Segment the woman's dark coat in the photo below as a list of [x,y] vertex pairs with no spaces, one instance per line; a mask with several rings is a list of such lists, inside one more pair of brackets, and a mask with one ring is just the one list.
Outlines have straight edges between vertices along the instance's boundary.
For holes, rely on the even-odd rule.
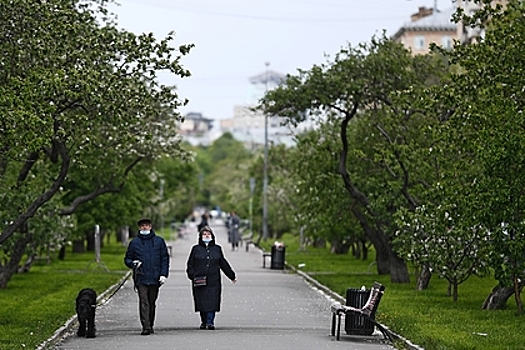
[[133,268],[133,261],[138,260],[142,262],[142,264],[139,270],[139,283],[145,285],[159,285],[159,277],[162,276],[169,277],[169,255],[165,241],[162,237],[156,235],[152,229],[149,234],[145,235],[139,234],[134,239],[130,241],[124,258],[124,262],[127,267]]
[[195,311],[197,312],[204,311],[202,312],[220,311],[221,295],[222,287],[220,270],[231,280],[235,280],[236,275],[229,263],[224,256],[221,245],[216,245],[214,239],[206,246],[199,238],[199,244],[193,246],[188,257],[186,273],[189,279],[193,281],[194,277],[205,275],[207,276],[207,285],[200,287],[192,287]]

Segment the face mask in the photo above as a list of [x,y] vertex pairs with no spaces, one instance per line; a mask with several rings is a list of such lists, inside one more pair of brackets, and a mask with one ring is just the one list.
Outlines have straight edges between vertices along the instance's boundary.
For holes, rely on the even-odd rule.
[[208,243],[211,242],[212,239],[210,238],[202,238],[202,239],[204,243]]
[[148,235],[150,232],[150,230],[140,230],[140,234],[143,235]]

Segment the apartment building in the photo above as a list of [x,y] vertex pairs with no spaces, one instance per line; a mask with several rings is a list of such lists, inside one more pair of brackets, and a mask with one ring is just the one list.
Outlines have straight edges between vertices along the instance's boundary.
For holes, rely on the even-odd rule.
[[[437,9],[436,0],[432,8],[420,7],[417,12],[412,15],[409,22],[405,23],[392,37],[393,40],[401,43],[414,54],[424,54],[429,52],[430,44],[433,43],[448,49],[452,47],[454,40],[458,40],[464,44],[469,44],[474,43],[484,36],[484,30],[478,27],[472,28],[467,26],[461,21],[457,23],[452,21],[452,15],[456,12],[457,8],[462,8],[466,15],[473,15],[480,7],[480,5],[470,0],[454,0],[451,8],[442,11]],[[508,0],[494,0],[491,5],[500,4],[504,6],[507,4]]]
[[418,11],[411,16],[410,21],[404,24],[392,37],[393,40],[401,43],[415,55],[428,53],[432,42],[447,49],[451,49],[453,45],[453,41],[459,38],[458,33],[458,27],[456,23],[452,22],[452,16],[455,11],[454,7],[441,11],[435,6],[432,8],[420,7]]

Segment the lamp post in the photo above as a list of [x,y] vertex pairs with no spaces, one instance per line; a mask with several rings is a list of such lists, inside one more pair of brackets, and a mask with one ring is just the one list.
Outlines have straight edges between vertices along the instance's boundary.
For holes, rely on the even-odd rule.
[[[268,115],[265,113],[264,119],[265,117],[264,148],[264,167],[263,190],[263,241],[266,241],[268,238],[268,207],[267,202],[268,180]],[[265,92],[269,91],[268,90],[268,73],[269,62],[265,62],[266,67],[265,86]]]
[[253,196],[255,188],[255,178],[253,177],[251,177],[249,181],[250,189],[249,211],[250,219],[250,237],[253,237]]

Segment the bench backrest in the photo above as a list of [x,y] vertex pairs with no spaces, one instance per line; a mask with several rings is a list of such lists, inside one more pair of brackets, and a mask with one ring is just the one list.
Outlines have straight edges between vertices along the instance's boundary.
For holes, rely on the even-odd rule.
[[371,317],[374,318],[377,309],[381,299],[384,293],[385,287],[381,284],[378,282],[374,282],[370,292],[370,295],[367,301],[363,307],[362,310]]

